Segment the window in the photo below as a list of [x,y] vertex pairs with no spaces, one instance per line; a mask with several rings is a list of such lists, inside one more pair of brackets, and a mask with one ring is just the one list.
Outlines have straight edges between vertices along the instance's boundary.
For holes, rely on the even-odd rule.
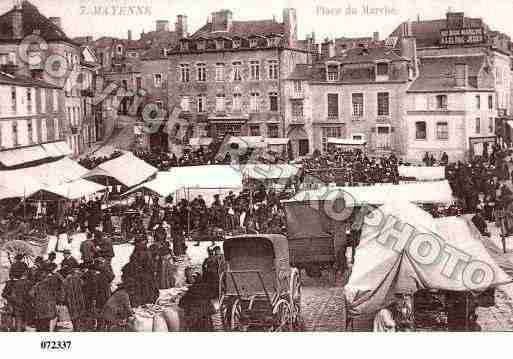
[[48,135],[48,140],[52,141],[55,140],[55,134],[54,121],[50,120],[52,119],[47,119],[46,122],[46,127],[48,132],[47,137]]
[[197,111],[200,113],[202,113],[206,111],[206,96],[204,95],[199,95],[197,99]]
[[232,110],[235,111],[240,111],[242,107],[242,95],[239,93],[234,93],[233,95],[233,99]]
[[155,74],[153,75],[154,85],[155,87],[160,88],[162,85],[162,75],[160,74]]
[[389,114],[389,93],[387,92],[381,92],[377,94],[378,115],[379,116],[388,116]]
[[415,129],[416,131],[415,136],[416,140],[426,140],[427,138],[426,126],[426,122],[422,121],[419,121],[415,123]]
[[217,113],[218,112],[224,112],[225,110],[225,94],[217,94],[216,97],[216,105],[215,105]]
[[379,62],[376,66],[376,70],[377,76],[388,76],[389,68],[388,63],[384,62],[380,63]]
[[489,133],[493,133],[494,131],[494,120],[491,116],[489,119],[488,128]]
[[225,41],[223,39],[219,39],[217,40],[216,41],[216,48],[219,49],[224,49]]
[[185,41],[182,41],[180,44],[181,51],[188,51],[189,49],[189,43]]
[[333,119],[335,119],[339,117],[339,98],[338,94],[327,94],[327,102],[328,114],[328,118]]
[[279,130],[278,125],[274,124],[268,124],[267,129],[269,139],[270,138],[278,138],[279,136]]
[[31,88],[27,88],[26,91],[27,109],[28,113],[31,113],[32,111],[32,90]]
[[13,146],[16,147],[19,145],[18,140],[18,130],[17,123],[18,122],[14,121],[12,123],[12,132]]
[[278,110],[278,95],[276,92],[273,92],[269,93],[269,110],[273,112],[277,112]]
[[251,80],[260,80],[260,65],[259,61],[250,61],[250,76]]
[[253,112],[259,112],[259,108],[260,94],[257,92],[252,92],[250,95],[250,111]]
[[138,89],[138,90],[142,88],[142,78],[139,76],[137,76],[136,79],[136,89]]
[[327,80],[330,81],[338,81],[339,77],[339,69],[338,65],[331,65],[327,66]]
[[242,80],[241,67],[241,62],[233,62],[233,81],[240,81]]
[[55,89],[53,91],[53,111],[56,112],[58,111],[58,91],[59,90]]
[[181,106],[182,111],[190,111],[190,100],[189,96],[183,96],[181,100],[180,106]]
[[32,124],[30,120],[28,120],[27,123],[27,137],[29,145],[34,143],[33,138],[33,129]]
[[17,101],[16,88],[17,87],[13,86],[11,88],[11,110],[15,115],[17,108]]
[[327,151],[328,144],[327,142],[328,138],[341,138],[342,136],[342,132],[340,127],[323,127],[321,136],[322,135],[321,139],[322,147],[322,151],[325,152]]
[[448,140],[449,136],[448,123],[446,122],[437,122],[436,127],[436,138],[439,140]]
[[488,109],[491,109],[489,110],[493,109],[493,95],[489,95],[488,98]]
[[31,125],[33,133],[32,138],[32,143],[39,143],[38,133],[37,128],[37,119],[33,118],[32,120],[32,124]]
[[218,63],[216,64],[215,73],[215,80],[218,81],[224,81],[224,73],[225,65],[222,63]]
[[249,128],[250,132],[250,136],[260,136],[260,126],[258,125],[250,125]]
[[123,47],[120,45],[117,46],[117,51],[118,55],[122,55],[123,51]]
[[481,123],[480,118],[476,118],[475,121],[475,133],[478,134],[480,133],[481,125]]
[[122,79],[122,88],[125,90],[129,89],[128,88],[128,82],[125,78],[123,81]]
[[447,110],[448,107],[447,102],[447,95],[437,95],[436,97],[436,101],[437,109],[443,110]]
[[203,63],[201,63],[196,65],[197,67],[197,81],[201,82],[205,82],[206,80],[206,65]]
[[279,77],[279,72],[278,61],[276,60],[269,60],[268,63],[268,78],[271,79],[278,79]]
[[180,82],[189,82],[190,80],[190,74],[189,65],[187,64],[180,64]]
[[303,101],[301,100],[293,100],[291,104],[292,104],[292,116],[295,118],[302,118],[303,116]]
[[258,43],[258,40],[256,39],[250,39],[249,42],[250,48],[254,48],[257,47]]
[[61,138],[61,134],[60,129],[59,122],[58,118],[54,118],[54,132],[55,140],[56,140]]
[[364,102],[363,93],[353,93],[352,96],[352,102],[353,116],[356,117],[362,117],[364,112]]
[[45,88],[41,88],[40,91],[41,109],[41,113],[45,113],[46,111],[46,90]]
[[240,39],[236,39],[234,40],[233,41],[233,48],[240,48],[241,46],[241,41]]
[[205,48],[205,41],[203,40],[201,40],[196,43],[197,50],[204,50]]
[[46,123],[46,119],[42,119],[40,120],[41,126],[41,142],[47,142],[48,138],[47,128]]
[[475,98],[476,109],[478,109],[478,111],[481,107],[481,99],[480,95],[476,95]]
[[302,84],[300,80],[294,80],[293,84],[294,87],[294,91],[297,95],[298,94],[302,93]]

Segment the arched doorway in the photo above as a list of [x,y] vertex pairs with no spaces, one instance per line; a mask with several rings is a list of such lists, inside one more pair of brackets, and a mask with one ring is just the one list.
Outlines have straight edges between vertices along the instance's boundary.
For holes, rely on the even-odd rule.
[[309,141],[308,136],[303,126],[304,125],[298,126],[294,125],[289,127],[288,133],[287,137],[291,140],[292,153],[294,158],[308,155],[310,151],[310,145]]

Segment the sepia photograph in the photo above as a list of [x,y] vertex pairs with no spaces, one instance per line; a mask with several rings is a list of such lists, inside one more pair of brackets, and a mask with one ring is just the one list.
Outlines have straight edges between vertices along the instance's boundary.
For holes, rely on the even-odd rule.
[[[208,338],[252,338],[252,333],[293,332],[287,339],[299,343],[308,332],[359,332],[369,344],[381,332],[398,332],[413,338],[451,332],[493,332],[500,335],[513,330],[513,3],[509,1],[299,0],[222,1],[144,0],[0,0],[0,346],[18,338],[37,339],[36,352],[73,352],[75,342],[85,349],[90,335],[109,332],[144,344],[147,332],[178,332],[158,338],[170,341],[186,332]],[[283,333],[258,338],[286,338]]]

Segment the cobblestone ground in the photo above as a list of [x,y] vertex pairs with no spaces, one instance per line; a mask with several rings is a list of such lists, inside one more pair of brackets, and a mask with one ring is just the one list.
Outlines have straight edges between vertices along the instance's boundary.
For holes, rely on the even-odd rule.
[[[353,322],[352,328],[346,330],[346,323],[345,302],[343,292],[343,283],[339,280],[335,286],[329,283],[326,274],[318,279],[307,277],[303,271],[302,278],[303,285],[302,290],[302,315],[304,323],[305,331],[319,331],[323,332],[344,331],[348,330],[355,331],[372,331],[372,318],[364,318]],[[495,306],[488,308],[478,308],[477,312],[478,316],[478,322],[483,331],[513,331],[513,300],[503,291],[499,289],[496,292],[496,301]]]

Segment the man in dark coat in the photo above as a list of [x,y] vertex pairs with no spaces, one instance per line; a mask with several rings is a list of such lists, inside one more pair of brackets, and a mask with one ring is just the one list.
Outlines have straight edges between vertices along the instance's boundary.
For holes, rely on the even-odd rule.
[[82,321],[86,313],[86,305],[83,290],[83,284],[81,276],[82,274],[77,267],[64,267],[66,276],[64,279],[62,286],[62,291],[63,303],[67,306],[73,326],[73,330],[77,332],[82,330]]
[[23,276],[27,275],[29,271],[29,269],[28,265],[24,262],[23,261],[24,255],[22,254],[17,254],[14,261],[11,265],[10,271],[9,272],[9,276],[12,278],[20,278]]
[[11,277],[7,282],[2,293],[2,297],[6,299],[10,307],[11,307],[14,318],[15,331],[20,332],[25,331],[25,324],[31,319],[30,316],[31,312],[29,292],[32,287],[32,283],[26,277],[28,273],[24,273],[19,276],[16,275]]
[[116,290],[107,301],[102,311],[101,318],[101,323],[98,331],[111,331],[122,322],[127,320],[135,314],[131,305],[128,287],[128,283],[120,283]]
[[72,258],[71,252],[69,249],[65,249],[63,252],[63,257],[64,257],[61,263],[61,267],[62,269],[67,268],[69,269],[76,268],[79,266],[78,262],[73,256]]
[[81,257],[83,263],[89,263],[93,261],[96,255],[96,249],[94,241],[92,239],[92,232],[88,232],[86,235],[87,239],[81,243],[80,247]]
[[111,261],[114,256],[113,244],[111,239],[106,236],[104,236],[102,232],[97,231],[95,234],[94,240],[96,248],[96,253],[98,257],[102,257],[103,258],[110,264]]
[[51,275],[52,270],[49,268],[49,264],[45,264],[41,272],[40,279],[29,292],[29,296],[31,297],[33,303],[36,328],[38,332],[50,332],[50,321],[55,318],[57,314],[56,310],[56,306],[59,300],[60,300],[61,288],[56,285],[57,283],[56,279],[52,273]]

